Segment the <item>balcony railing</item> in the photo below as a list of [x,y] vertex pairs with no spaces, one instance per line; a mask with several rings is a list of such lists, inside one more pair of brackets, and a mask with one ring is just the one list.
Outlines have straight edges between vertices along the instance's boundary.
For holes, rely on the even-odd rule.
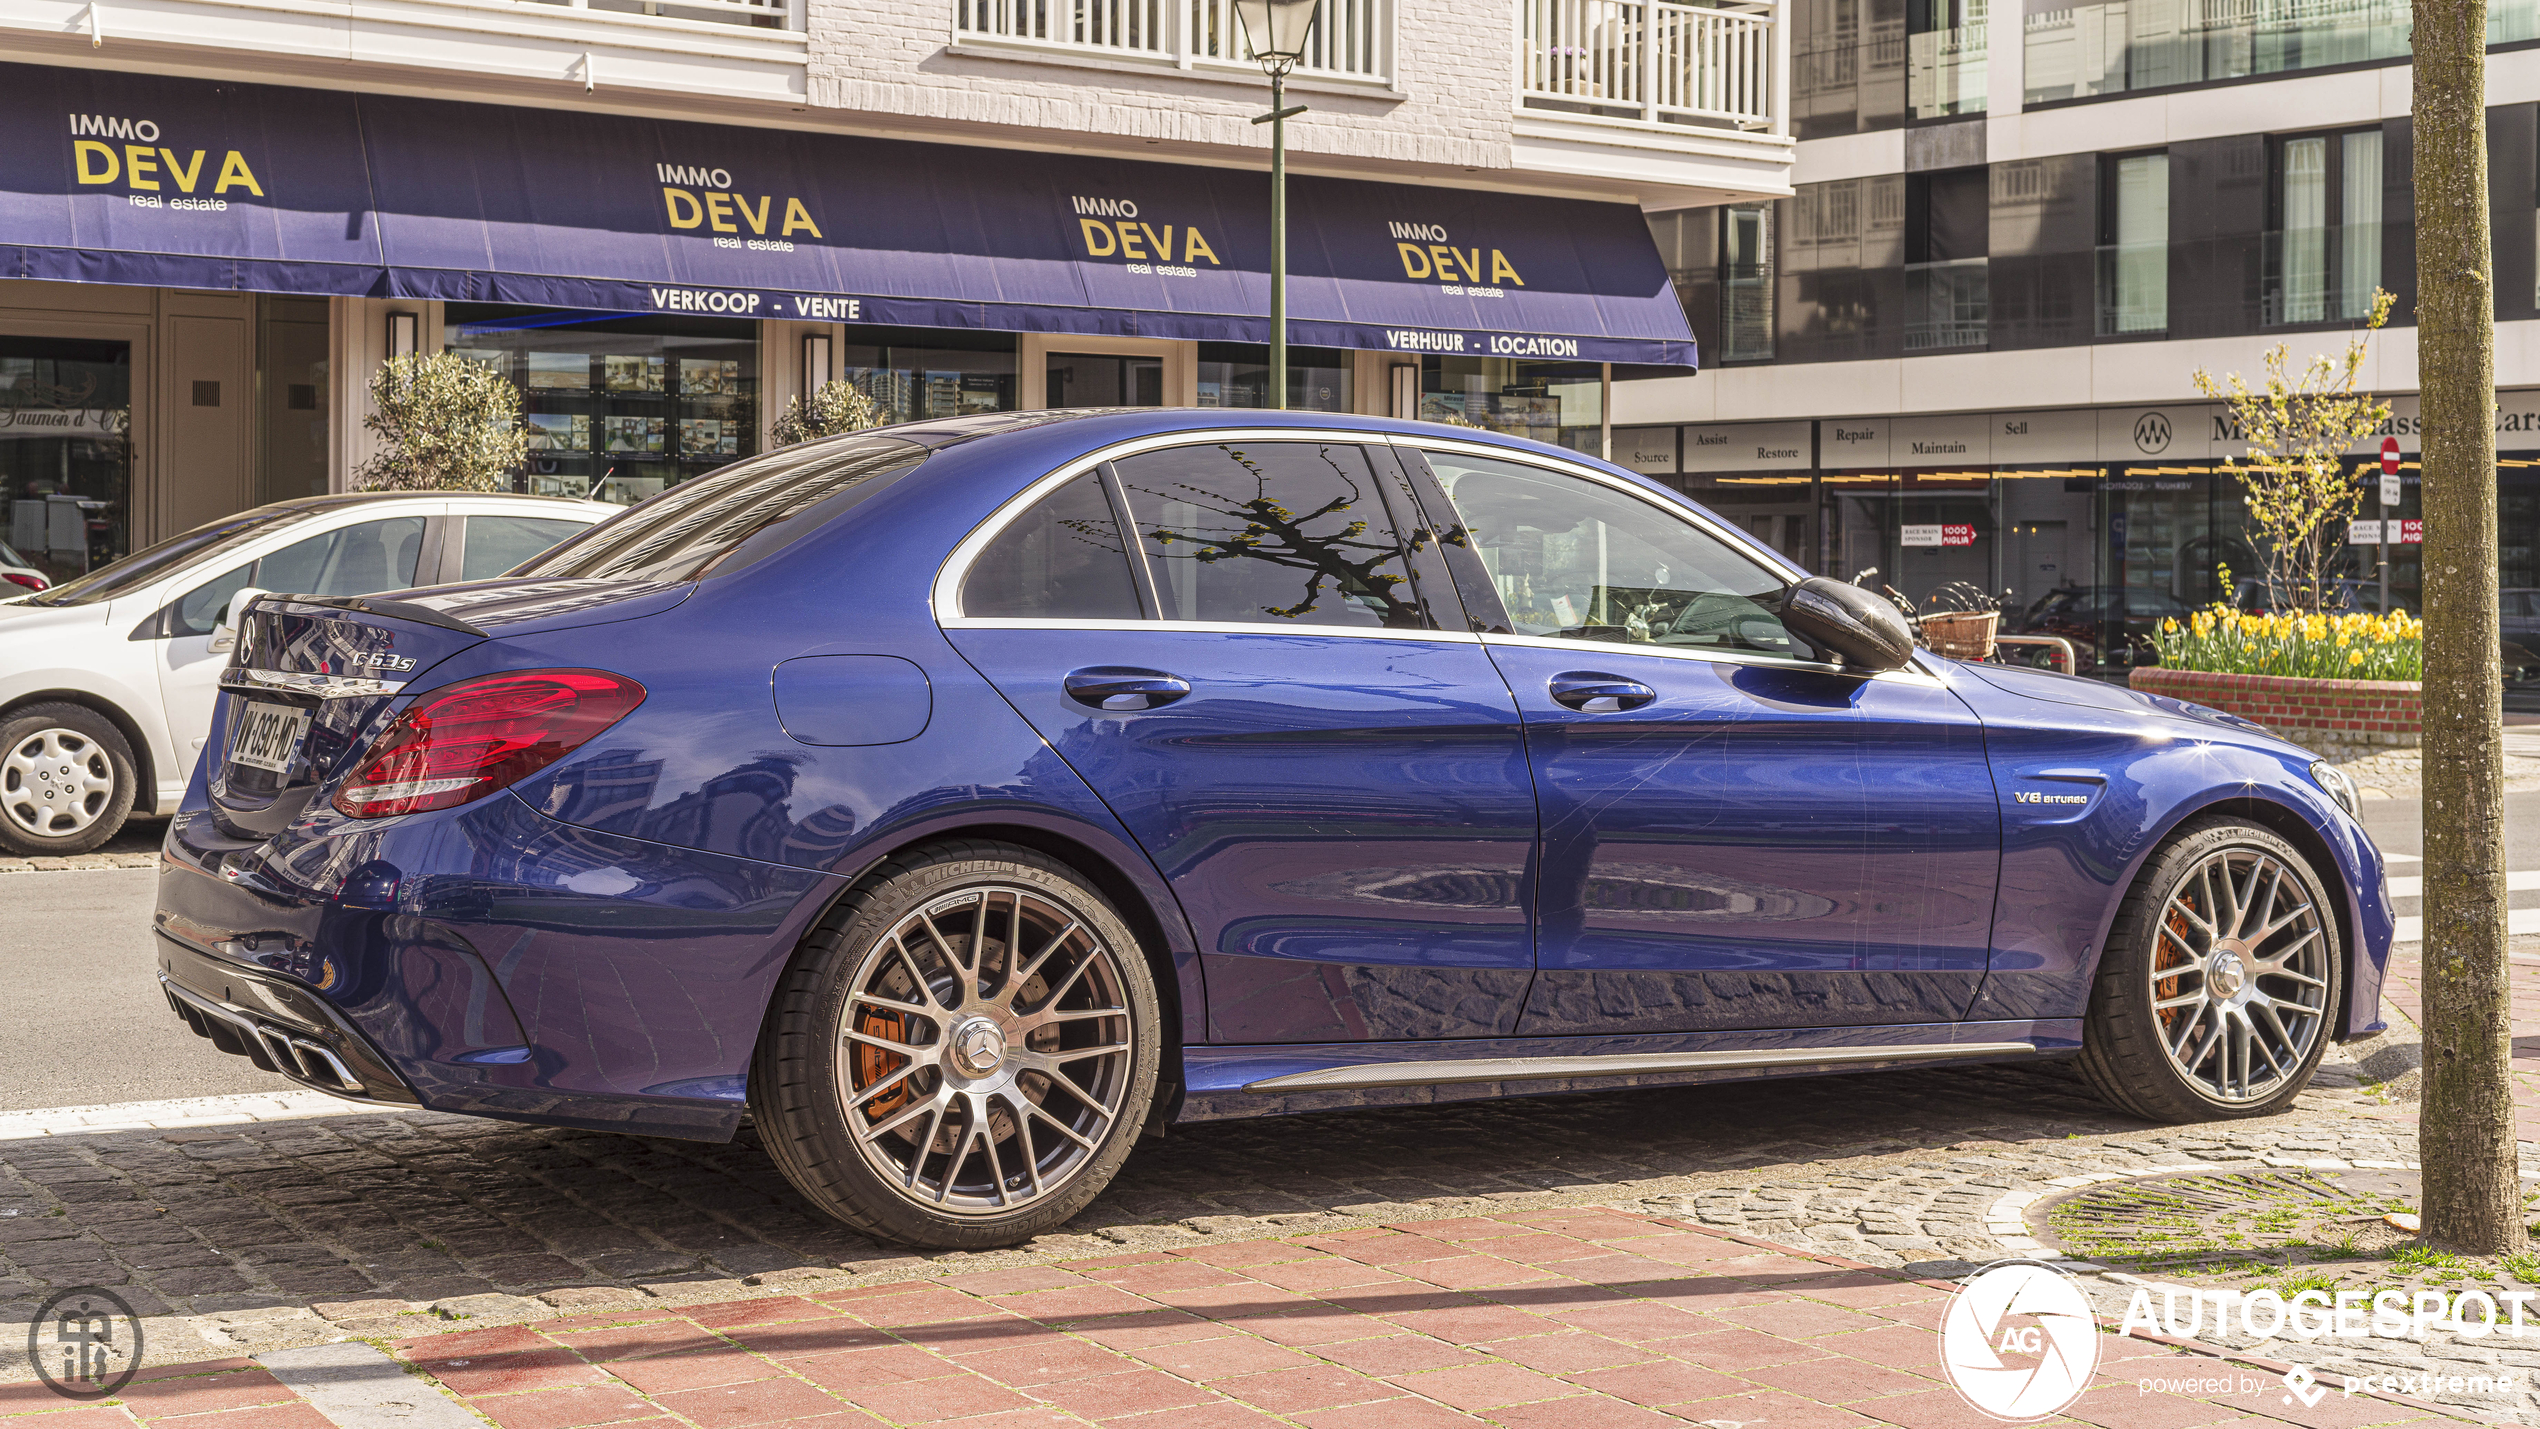
[[1768,13],[1667,3],[1663,0],[1520,0],[1519,91],[1525,107],[1645,121],[1760,130],[1775,126],[1777,104],[1776,26]]
[[2271,231],[2262,234],[2262,322],[2269,326],[2360,319],[2369,316],[2382,264],[2381,225],[2356,223],[2340,226]]
[[1774,271],[1770,264],[1723,264],[1721,271],[1721,361],[1765,360],[1774,357]]
[[[1115,59],[1173,64],[1183,68],[1255,65],[1236,19],[1232,0],[955,0],[955,40],[1003,42]],[[1390,72],[1391,0],[1324,0],[1298,73],[1328,77],[1385,78]]]
[[1989,345],[1989,260],[1982,258],[1906,265],[1906,351],[1917,352],[1982,347]]

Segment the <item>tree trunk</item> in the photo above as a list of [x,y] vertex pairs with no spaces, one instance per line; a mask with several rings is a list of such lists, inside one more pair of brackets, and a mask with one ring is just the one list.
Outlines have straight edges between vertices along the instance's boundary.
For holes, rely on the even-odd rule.
[[2414,0],[2414,121],[2424,533],[2424,862],[2425,1060],[2420,1133],[2425,1239],[2483,1255],[2521,1251],[2527,1243],[2519,1190],[2511,1084],[2506,888],[2503,855],[2497,512],[2493,406],[2493,297],[2486,175],[2484,64],[2487,25],[2485,0]]

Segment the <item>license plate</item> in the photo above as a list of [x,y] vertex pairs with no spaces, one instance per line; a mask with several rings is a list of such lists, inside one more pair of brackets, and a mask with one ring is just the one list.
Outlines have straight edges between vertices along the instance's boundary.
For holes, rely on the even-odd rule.
[[254,702],[244,704],[228,758],[234,763],[285,775],[289,772],[300,742],[311,720],[306,710],[280,705]]

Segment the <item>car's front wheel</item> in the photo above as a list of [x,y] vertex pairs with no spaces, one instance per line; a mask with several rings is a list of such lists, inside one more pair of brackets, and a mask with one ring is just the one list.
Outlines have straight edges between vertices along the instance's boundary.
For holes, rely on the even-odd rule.
[[37,704],[24,707],[0,719],[0,848],[19,857],[65,856],[92,852],[123,826],[136,798],[137,774],[130,747],[114,723],[90,708],[69,704]]
[[963,842],[899,857],[868,877],[805,940],[783,982],[752,1070],[751,1104],[764,1143],[781,1170],[819,1208],[869,1234],[922,1246],[961,1249],[1008,1245],[1055,1229],[1085,1207],[1115,1175],[1145,1123],[1156,1082],[1160,1035],[1157,992],[1133,934],[1103,896],[1056,862],[1016,846]]
[[2192,823],[2155,851],[2120,908],[2095,982],[2078,1066],[2097,1092],[2118,1108],[2153,1121],[2177,1122],[2263,1116],[2283,1108],[2308,1084],[2328,1044],[2342,977],[2338,927],[2326,888],[2307,860],[2284,839],[2260,825],[2214,818]]

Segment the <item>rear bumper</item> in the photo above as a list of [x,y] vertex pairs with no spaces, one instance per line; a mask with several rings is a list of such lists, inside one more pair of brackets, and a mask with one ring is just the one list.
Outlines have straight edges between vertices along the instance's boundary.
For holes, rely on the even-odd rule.
[[309,1087],[353,1100],[415,1106],[421,1099],[367,1040],[319,997],[295,981],[240,967],[161,931],[158,935],[159,982],[174,1012],[215,1047]]

